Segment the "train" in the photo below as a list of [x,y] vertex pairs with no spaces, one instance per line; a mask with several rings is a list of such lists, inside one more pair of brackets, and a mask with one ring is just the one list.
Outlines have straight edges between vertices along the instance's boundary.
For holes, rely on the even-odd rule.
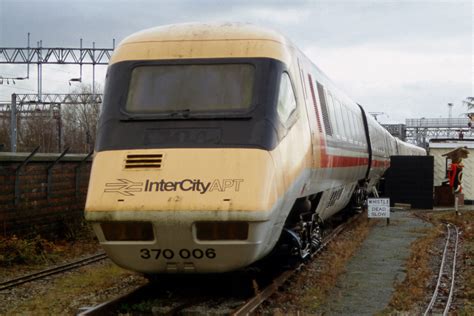
[[350,205],[360,205],[374,188],[389,166],[391,155],[426,155],[425,150],[392,137],[363,107],[350,99],[286,37],[275,31],[250,24],[232,23],[189,23],[155,27],[130,35],[117,46],[109,62],[85,209],[85,219],[90,222],[99,241],[112,261],[121,267],[148,275],[172,273],[220,273],[243,269],[277,252],[305,260],[318,246],[321,239],[321,224]]

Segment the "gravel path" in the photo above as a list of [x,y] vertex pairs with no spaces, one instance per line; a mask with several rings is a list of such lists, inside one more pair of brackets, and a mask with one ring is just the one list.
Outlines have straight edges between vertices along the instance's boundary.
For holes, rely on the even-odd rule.
[[413,216],[408,211],[392,210],[391,214],[390,225],[386,225],[385,219],[371,219],[378,221],[357,253],[351,260],[347,267],[347,273],[343,275],[330,295],[331,298],[320,312],[329,315],[372,315],[386,307],[394,290],[393,285],[396,280],[401,281],[405,278],[404,264],[409,256],[411,242],[423,235],[420,231],[431,225]]

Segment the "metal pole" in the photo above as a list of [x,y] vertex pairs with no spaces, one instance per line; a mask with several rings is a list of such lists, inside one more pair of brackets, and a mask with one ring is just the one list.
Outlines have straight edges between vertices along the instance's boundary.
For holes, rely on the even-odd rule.
[[30,58],[30,34],[28,31],[27,48],[27,62],[28,60],[27,67],[27,75],[26,79],[29,79],[29,74]]
[[92,67],[93,73],[92,72],[93,77],[92,88],[92,97],[94,101],[95,99],[95,42],[93,42],[93,63]]
[[69,149],[69,147],[62,152],[54,162],[47,167],[47,199],[50,199],[52,191],[52,170],[57,163],[63,158],[68,151]]
[[451,131],[452,122],[451,124],[452,118],[452,111],[453,103],[448,103],[449,112],[448,115],[448,137],[452,137],[451,136],[452,129]]
[[80,42],[80,82],[82,82],[82,69],[83,53],[83,48],[82,50],[83,44],[83,40],[81,37]]
[[41,51],[42,41],[41,41],[39,42],[38,43],[38,59],[37,64],[38,80],[37,84],[38,88],[38,101],[41,101],[42,99],[42,60]]
[[20,178],[22,170],[25,166],[36,153],[39,149],[41,147],[37,146],[30,154],[16,169],[15,172],[15,196],[14,204],[17,205],[20,201],[21,197],[21,193]]
[[11,152],[17,152],[17,117],[16,112],[17,114],[16,107],[16,95],[14,92],[11,97],[11,136],[10,134],[11,140],[10,139],[11,145]]
[[58,152],[61,152],[62,150],[62,120],[61,105],[58,105],[58,115],[57,119],[58,135]]

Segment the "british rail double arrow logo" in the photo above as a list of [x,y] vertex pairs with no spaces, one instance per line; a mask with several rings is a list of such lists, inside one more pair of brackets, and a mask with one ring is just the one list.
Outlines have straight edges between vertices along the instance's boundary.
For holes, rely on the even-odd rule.
[[108,183],[105,184],[106,190],[105,188],[104,192],[111,193],[118,193],[127,196],[133,196],[135,195],[131,192],[142,192],[143,182],[134,182],[127,179],[116,179],[120,182]]

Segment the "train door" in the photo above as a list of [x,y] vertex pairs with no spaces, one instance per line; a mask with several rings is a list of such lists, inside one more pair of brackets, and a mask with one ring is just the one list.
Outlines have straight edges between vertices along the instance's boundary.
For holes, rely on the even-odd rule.
[[313,115],[308,107],[308,99],[307,101],[309,91],[307,91],[307,88],[305,78],[305,74],[300,61],[298,57],[297,62],[298,68],[301,85],[303,94],[303,105],[305,109],[307,120],[308,118],[308,124],[310,129],[311,137],[312,159],[312,164],[314,167],[315,163],[315,147],[314,141],[316,137],[316,133],[314,121],[313,123],[312,120]]
[[299,59],[298,60],[298,67],[300,74],[301,85],[303,88],[306,112],[311,135],[312,155],[312,160],[313,170],[317,165],[319,160],[318,157],[320,157],[320,142],[322,130],[321,122],[317,120],[319,120],[317,104],[314,88],[312,81],[313,79],[310,73],[305,73],[303,68]]

